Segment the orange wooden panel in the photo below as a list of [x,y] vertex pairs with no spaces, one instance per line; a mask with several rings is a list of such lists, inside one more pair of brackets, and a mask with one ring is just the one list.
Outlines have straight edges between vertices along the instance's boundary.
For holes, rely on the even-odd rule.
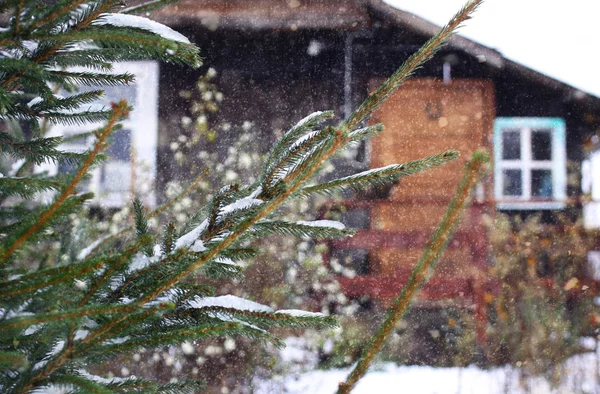
[[407,231],[432,231],[443,216],[445,209],[444,205],[423,206],[425,205],[413,206],[396,206],[388,204],[381,204],[371,210],[371,228],[382,230]]
[[[491,82],[476,80],[455,80],[447,85],[437,79],[425,78],[409,80],[382,105],[372,119],[372,123],[382,122],[387,130],[371,141],[371,168],[415,160],[451,149],[459,150],[462,154],[459,159],[442,167],[403,179],[403,187],[397,188],[392,193],[392,199],[404,199],[412,195],[425,195],[433,193],[450,197],[458,184],[464,164],[474,150],[488,145],[491,135],[494,112],[493,99],[493,87]],[[405,185],[412,186],[406,189]]]
[[[392,276],[396,274],[399,267],[409,269],[415,265],[422,253],[422,249],[405,249],[385,248],[372,251],[370,256],[373,260],[374,268],[378,275],[387,276]],[[472,259],[470,248],[466,245],[461,249],[449,249],[445,251],[435,271],[435,276],[443,276],[448,275],[464,277],[471,276],[474,267],[470,264]]]
[[[398,231],[434,231],[447,208],[439,202],[440,198],[449,202],[459,183],[465,163],[476,149],[487,146],[491,136],[494,111],[493,100],[493,87],[490,82],[475,80],[455,80],[447,85],[438,80],[426,78],[408,81],[384,103],[373,117],[372,122],[382,122],[387,130],[371,141],[371,168],[415,160],[451,149],[457,149],[461,154],[460,158],[443,166],[404,178],[391,190],[390,200],[400,201],[438,199],[438,204],[420,204],[396,206],[388,204],[380,204],[372,210],[371,228]],[[474,226],[473,230],[478,233],[479,223],[465,224],[464,219],[461,228],[468,230],[469,225]],[[492,187],[488,184],[485,191],[490,195]]]
[[[422,203],[413,205],[399,205],[382,203],[373,208],[371,212],[371,229],[395,231],[418,231],[433,232],[443,217],[446,210],[446,206],[442,204],[426,204]],[[471,224],[469,218],[465,216],[459,226],[460,230],[468,231]]]

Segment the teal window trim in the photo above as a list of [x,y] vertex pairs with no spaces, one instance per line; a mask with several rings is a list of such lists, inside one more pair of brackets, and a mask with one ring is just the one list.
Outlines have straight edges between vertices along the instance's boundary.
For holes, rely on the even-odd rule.
[[[560,209],[564,208],[566,200],[566,128],[564,120],[560,118],[517,117],[503,117],[495,119],[494,130],[494,194],[498,209],[517,210]],[[537,130],[549,130],[551,134],[551,158],[547,160],[534,160],[532,145],[532,132]],[[503,134],[510,131],[520,136],[519,145],[519,157],[515,158],[505,159],[503,155]],[[533,196],[532,185],[536,182],[535,175],[550,172],[551,185],[546,184],[546,190],[551,190],[551,196],[541,198]],[[514,195],[507,195],[505,182],[509,173],[517,184],[512,189]],[[515,177],[516,173],[520,173],[520,183]],[[545,180],[537,182],[549,181]]]

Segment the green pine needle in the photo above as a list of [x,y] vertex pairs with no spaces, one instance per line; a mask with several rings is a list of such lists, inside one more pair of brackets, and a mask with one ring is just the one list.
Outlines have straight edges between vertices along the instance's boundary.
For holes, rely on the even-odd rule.
[[320,226],[318,221],[310,224],[311,225],[306,224],[280,221],[265,221],[257,223],[253,228],[253,231],[259,236],[261,237],[275,233],[290,236],[311,238],[315,239],[338,238],[342,238],[354,235],[355,231],[351,229],[331,227],[324,223],[323,222]]
[[341,191],[348,188],[358,191],[368,186],[388,184],[402,178],[448,162],[459,157],[459,152],[452,150],[446,152],[403,164],[395,164],[380,168],[370,170],[321,184],[305,187],[299,193],[300,197],[315,193],[330,195],[337,191]]

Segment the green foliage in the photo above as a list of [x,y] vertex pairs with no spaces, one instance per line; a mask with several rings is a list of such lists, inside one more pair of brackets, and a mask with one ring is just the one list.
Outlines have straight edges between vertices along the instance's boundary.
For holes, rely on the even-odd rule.
[[490,307],[492,314],[492,323],[488,328],[489,343],[486,354],[492,363],[517,365],[524,376],[544,375],[556,384],[560,378],[562,361],[584,350],[578,340],[583,336],[595,335],[592,322],[597,310],[593,303],[594,293],[590,282],[586,282],[588,275],[587,252],[594,246],[594,235],[582,228],[581,224],[561,215],[554,224],[544,224],[539,214],[523,220],[499,214],[490,225],[494,259],[493,274],[501,286],[497,294],[490,294]]
[[[4,3],[3,9],[11,15],[9,27],[0,33],[0,119],[4,120],[0,141],[0,151],[19,161],[2,181],[0,257],[0,391],[7,393],[23,393],[44,387],[64,388],[76,392],[142,391],[148,393],[185,393],[198,388],[197,383],[177,383],[163,386],[135,379],[109,380],[89,374],[86,369],[107,358],[125,352],[217,336],[242,336],[282,344],[269,330],[277,326],[292,329],[334,327],[337,321],[323,314],[274,309],[233,295],[216,297],[207,284],[211,278],[232,277],[241,273],[240,259],[255,256],[249,242],[273,233],[318,238],[346,236],[352,234],[341,223],[274,220],[283,204],[316,191],[380,184],[442,164],[458,156],[452,151],[420,161],[394,166],[308,188],[323,163],[353,142],[380,133],[383,127],[359,128],[359,124],[424,61],[429,58],[457,26],[456,20],[403,66],[347,120],[338,125],[331,124],[332,112],[316,112],[294,125],[272,149],[262,172],[246,185],[230,184],[221,188],[204,207],[200,207],[178,231],[172,223],[155,232],[148,220],[169,209],[171,203],[148,213],[137,199],[133,201],[134,225],[93,242],[69,227],[67,219],[83,209],[91,194],[78,192],[77,187],[101,158],[111,135],[130,111],[127,102],[112,103],[110,108],[95,108],[89,105],[100,96],[102,87],[131,82],[131,76],[110,74],[112,61],[148,59],[199,66],[198,48],[176,35],[174,40],[154,33],[156,26],[132,15],[170,1],[151,2],[123,10],[118,0],[69,1],[43,2],[25,0]],[[64,139],[44,137],[48,123],[82,124],[104,120],[106,125],[92,133],[94,144],[85,154],[73,155],[59,150]],[[72,160],[78,171],[62,179],[34,173],[35,165],[61,159]],[[50,258],[51,250],[66,251],[81,243],[89,245],[84,249]],[[83,83],[100,87],[97,91],[77,93],[77,86]],[[55,191],[50,203],[40,204],[39,193]],[[76,93],[68,98],[56,97],[58,88]],[[473,5],[463,13],[466,18]]]

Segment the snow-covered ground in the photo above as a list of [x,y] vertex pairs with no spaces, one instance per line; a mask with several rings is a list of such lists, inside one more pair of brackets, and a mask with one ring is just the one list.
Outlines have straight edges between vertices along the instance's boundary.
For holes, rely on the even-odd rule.
[[[507,367],[485,370],[472,366],[461,368],[437,368],[425,366],[400,366],[390,363],[384,363],[375,366],[358,384],[352,394],[395,393],[436,394],[523,394],[527,393],[516,369]],[[349,369],[344,370],[317,370],[301,373],[289,373],[267,381],[258,379],[254,380],[254,394],[277,394],[281,393],[298,394],[334,394],[337,386],[349,374]],[[531,394],[600,394],[600,381],[597,376],[597,358],[592,352],[574,357],[566,362],[560,387],[553,389],[547,381],[541,378],[531,379],[528,383]],[[283,354],[294,352],[296,360],[300,356],[299,349],[294,349],[293,344]]]

